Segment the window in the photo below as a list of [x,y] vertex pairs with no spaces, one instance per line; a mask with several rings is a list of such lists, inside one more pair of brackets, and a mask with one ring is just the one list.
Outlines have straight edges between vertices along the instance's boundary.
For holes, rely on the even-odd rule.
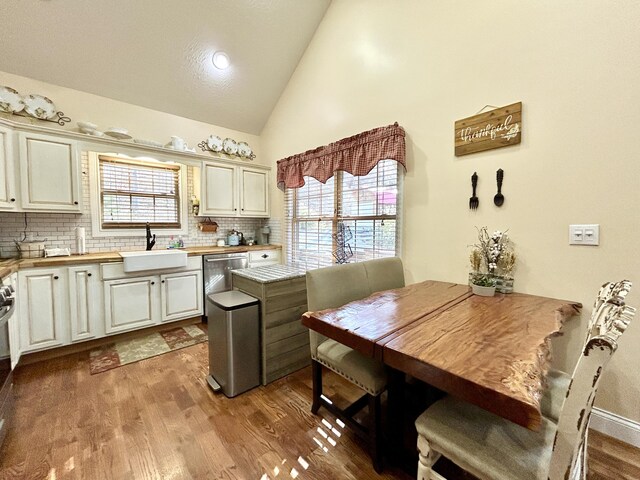
[[[305,177],[305,185],[297,189],[286,189],[285,198],[287,233],[287,254],[289,262],[302,264],[310,268],[330,265],[334,263],[355,262],[376,258],[393,256],[397,255],[398,235],[399,178],[399,164],[393,160],[383,160],[367,176],[353,176],[346,172],[339,171],[324,184],[311,177]],[[341,258],[339,240],[344,235],[347,258]]]
[[98,159],[99,169],[99,197],[101,229],[140,228],[149,223],[157,228],[181,228],[180,187],[180,166],[158,162],[144,162],[100,155]]

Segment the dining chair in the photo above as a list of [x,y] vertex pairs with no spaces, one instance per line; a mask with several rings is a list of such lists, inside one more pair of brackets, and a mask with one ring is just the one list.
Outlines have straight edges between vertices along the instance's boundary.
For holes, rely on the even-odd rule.
[[[567,373],[557,369],[550,369],[546,377],[546,383],[541,400],[540,407],[542,415],[556,423],[558,422],[565,398],[570,385],[572,377]],[[587,330],[586,336],[584,343],[588,342],[591,337],[598,334],[598,328],[596,328],[597,321],[599,317],[592,314]]]
[[[313,401],[311,411],[316,415],[321,405],[354,429],[356,433],[368,440],[374,469],[378,472],[382,471],[381,450],[380,396],[387,386],[387,375],[383,364],[319,333],[309,329],[312,364],[313,390]],[[393,257],[330,267],[308,271],[306,277],[308,310],[315,311],[340,307],[350,302],[365,298],[375,292],[404,287],[405,283],[402,263],[399,258]],[[365,391],[363,396],[345,409],[339,409],[322,394],[322,369],[323,365]],[[353,415],[363,409],[367,404],[369,408],[367,428],[353,420]]]
[[631,285],[629,281],[615,283],[607,283],[601,288],[593,309],[589,332],[580,358],[573,373],[557,423],[543,416],[540,430],[534,432],[468,403],[449,397],[437,402],[426,410],[416,421],[419,455],[418,480],[444,479],[431,468],[442,454],[477,478],[496,480],[585,480],[587,471],[587,430],[601,374],[617,347],[617,342],[635,313],[635,309],[624,304]]

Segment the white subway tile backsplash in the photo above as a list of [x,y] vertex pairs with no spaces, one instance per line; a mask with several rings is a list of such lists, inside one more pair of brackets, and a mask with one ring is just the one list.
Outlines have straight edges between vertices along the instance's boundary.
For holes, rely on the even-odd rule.
[[[57,247],[68,247],[75,253],[75,227],[86,227],[86,246],[88,253],[118,250],[133,250],[145,248],[146,242],[143,229],[139,237],[95,238],[91,236],[90,200],[89,195],[89,175],[82,175],[84,201],[82,214],[26,213],[27,224],[26,234],[42,239],[47,238],[46,246]],[[275,232],[281,229],[275,226],[278,222],[271,219],[226,218],[211,217],[218,225],[218,231],[214,233],[203,233],[196,226],[203,219],[188,215],[188,236],[184,239],[186,246],[203,246],[214,245],[218,237],[224,236],[229,229],[236,228],[249,236],[253,230],[256,236],[260,228],[267,223],[273,228],[269,243],[279,243],[278,239],[282,235]],[[25,231],[25,213],[0,212],[0,257],[5,258],[14,257],[18,255],[14,242],[21,240]],[[191,198],[193,190],[193,168],[188,166],[187,199]],[[171,241],[169,236],[157,235],[156,246],[163,248]],[[88,169],[88,158],[86,152],[82,153],[82,168],[85,173]]]

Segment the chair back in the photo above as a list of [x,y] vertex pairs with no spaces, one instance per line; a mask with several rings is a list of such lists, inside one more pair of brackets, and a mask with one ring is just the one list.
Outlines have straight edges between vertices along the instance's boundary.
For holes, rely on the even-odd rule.
[[631,282],[625,280],[620,282],[604,284],[595,302],[584,348],[573,373],[571,381],[558,422],[549,471],[549,480],[582,479],[586,474],[586,437],[592,409],[602,372],[617,348],[617,340],[624,332],[635,313],[635,308],[625,305],[625,299],[631,288]]
[[[375,292],[385,290],[402,287],[405,285],[403,268],[401,259],[397,257],[392,257],[327,267],[306,272],[307,303],[309,311],[316,311],[343,306],[347,303],[365,298]],[[327,339],[326,337],[310,330],[310,345],[312,356],[316,353],[318,345]]]

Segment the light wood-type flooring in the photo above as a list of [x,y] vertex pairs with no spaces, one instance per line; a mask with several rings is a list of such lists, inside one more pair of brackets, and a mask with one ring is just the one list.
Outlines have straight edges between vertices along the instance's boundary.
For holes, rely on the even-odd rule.
[[[95,375],[89,375],[88,353],[77,353],[19,368],[15,378],[17,398],[14,425],[0,451],[0,479],[123,479],[291,479],[412,479],[411,475],[388,466],[380,477],[373,471],[366,449],[357,437],[339,426],[335,419],[322,408],[318,417],[310,413],[311,384],[309,367],[276,382],[231,399],[212,393],[206,383],[208,355],[205,343]],[[640,452],[600,434],[593,434],[590,438],[592,479],[640,479]],[[359,394],[337,376],[325,375],[325,392],[338,403],[353,400]],[[451,480],[469,477],[444,464],[443,468]]]

